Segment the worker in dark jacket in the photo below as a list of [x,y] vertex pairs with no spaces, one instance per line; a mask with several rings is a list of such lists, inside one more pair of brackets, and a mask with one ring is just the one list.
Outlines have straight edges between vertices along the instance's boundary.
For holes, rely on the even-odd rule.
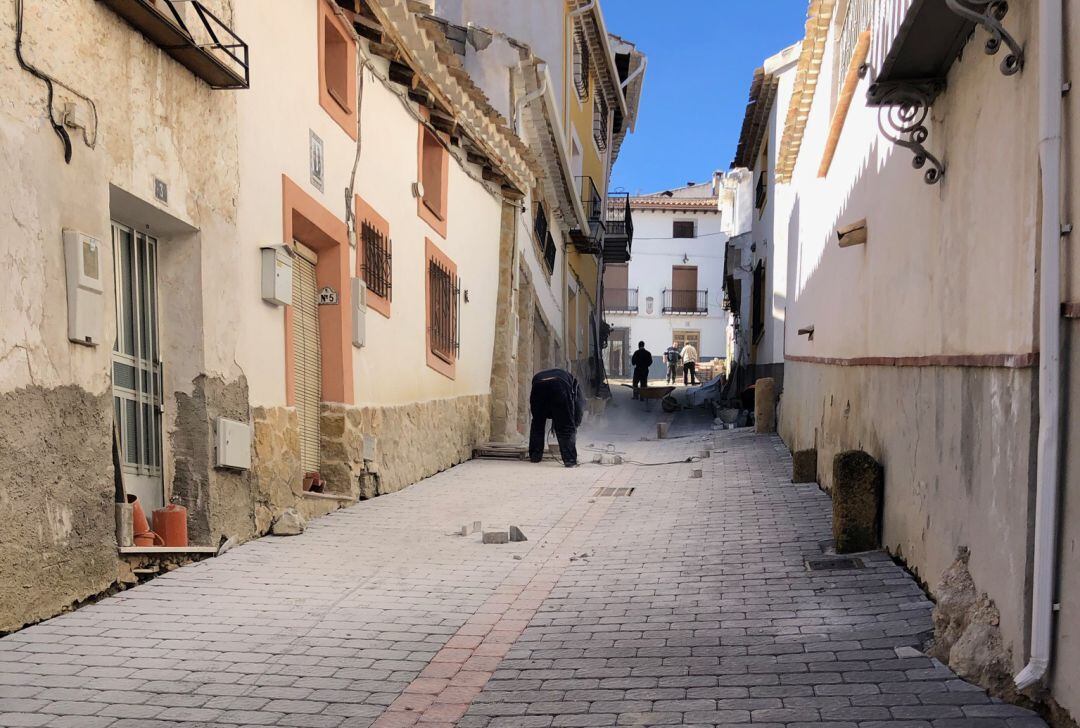
[[544,453],[546,422],[550,418],[557,438],[563,463],[568,467],[577,466],[576,430],[583,420],[585,404],[584,396],[576,378],[566,370],[552,369],[537,373],[533,378],[530,399],[530,406],[532,418],[529,447],[529,459],[535,463],[540,462]]
[[633,387],[633,399],[639,399],[638,387],[644,388],[647,387],[647,379],[649,370],[652,364],[653,356],[645,347],[645,343],[640,341],[637,349],[630,360],[634,368],[632,385]]

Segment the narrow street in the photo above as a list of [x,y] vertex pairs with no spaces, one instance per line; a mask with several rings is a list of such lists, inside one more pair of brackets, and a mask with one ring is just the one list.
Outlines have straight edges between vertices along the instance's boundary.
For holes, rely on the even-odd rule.
[[[790,460],[780,440],[745,430],[711,432],[708,421],[693,413],[677,414],[668,440],[644,441],[660,412],[645,412],[618,387],[616,404],[600,424],[578,437],[584,463],[610,443],[631,462],[615,466],[588,464],[578,468],[474,460],[410,487],[316,520],[300,537],[268,537],[0,639],[0,727],[157,728],[259,725],[337,727],[436,725],[482,728],[499,726],[712,725],[733,724],[964,728],[1033,728],[1044,724],[1030,713],[996,702],[916,651],[931,633],[930,604],[911,577],[882,553],[863,554],[859,570],[807,571],[805,560],[821,558],[829,535],[830,503],[815,485],[790,485]],[[520,526],[528,542],[482,546],[479,533],[462,538],[459,528],[480,519],[486,528]],[[709,459],[679,463],[715,443]],[[601,488],[633,488],[632,495],[599,495]]]

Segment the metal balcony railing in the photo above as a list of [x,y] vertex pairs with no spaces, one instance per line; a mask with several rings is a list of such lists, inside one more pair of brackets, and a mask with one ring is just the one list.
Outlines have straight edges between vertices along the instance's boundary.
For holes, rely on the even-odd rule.
[[249,88],[249,49],[245,42],[199,0],[99,0],[178,62],[215,89]]
[[631,289],[625,288],[605,288],[603,298],[604,311],[607,313],[637,313],[639,309],[638,302],[638,297],[639,289],[635,288]]
[[591,177],[587,176],[580,176],[575,178],[581,197],[588,224],[587,229],[575,228],[571,230],[571,240],[580,253],[598,254],[602,251],[605,234],[604,201]]
[[662,314],[708,314],[708,290],[695,290],[665,289],[662,293]]
[[628,192],[608,192],[605,223],[607,235],[623,236],[630,240],[633,233],[633,224]]
[[576,177],[580,191],[582,202],[588,219],[591,224],[595,222],[602,222],[603,216],[603,199],[598,191],[596,186],[591,177],[587,176]]

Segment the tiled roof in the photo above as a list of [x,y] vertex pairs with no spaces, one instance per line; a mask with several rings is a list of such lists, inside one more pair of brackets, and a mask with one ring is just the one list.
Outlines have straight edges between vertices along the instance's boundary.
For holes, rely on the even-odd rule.
[[718,211],[719,198],[715,197],[701,198],[677,198],[649,195],[649,196],[630,197],[630,204],[632,208],[645,209],[673,209]]
[[800,149],[816,88],[836,0],[810,0],[805,35],[797,67],[795,81],[784,130],[777,164],[776,181],[780,183],[790,182]]

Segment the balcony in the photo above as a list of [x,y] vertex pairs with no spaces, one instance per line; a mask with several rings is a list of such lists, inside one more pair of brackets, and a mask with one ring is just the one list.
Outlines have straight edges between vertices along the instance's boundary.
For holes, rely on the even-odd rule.
[[249,87],[249,70],[248,47],[237,35],[198,0],[99,0],[178,62],[204,81],[213,89],[237,89]]
[[629,200],[629,193],[609,193],[606,204],[604,250],[604,260],[608,263],[624,263],[630,260],[633,232],[632,215]]
[[588,229],[574,228],[570,231],[571,242],[578,252],[595,255],[601,253],[603,249],[605,234],[604,201],[590,176],[575,177],[588,223]]
[[638,296],[639,288],[629,289],[624,288],[620,289],[605,288],[603,298],[604,313],[611,313],[635,314],[639,311],[638,302]]
[[665,289],[662,293],[662,314],[690,315],[708,315],[708,290],[679,290]]

